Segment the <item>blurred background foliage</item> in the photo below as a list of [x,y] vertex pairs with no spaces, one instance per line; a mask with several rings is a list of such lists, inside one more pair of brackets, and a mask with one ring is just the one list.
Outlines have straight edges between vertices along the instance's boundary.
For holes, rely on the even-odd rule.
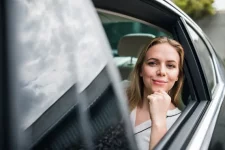
[[192,19],[197,20],[195,19],[200,19],[206,16],[213,15],[215,14],[215,9],[212,4],[213,4],[214,0],[172,0],[176,5],[189,15]]

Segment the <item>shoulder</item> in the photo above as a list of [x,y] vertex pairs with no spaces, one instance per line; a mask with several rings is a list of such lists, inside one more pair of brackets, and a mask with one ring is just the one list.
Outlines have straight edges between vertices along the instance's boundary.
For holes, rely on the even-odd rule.
[[169,129],[179,117],[181,114],[182,113],[181,110],[180,110],[176,107],[175,109],[171,110],[170,109],[167,113],[167,128]]
[[167,114],[167,118],[174,117],[178,116],[178,118],[181,113],[181,110],[180,109],[176,107],[177,108],[171,109],[173,110],[168,110]]

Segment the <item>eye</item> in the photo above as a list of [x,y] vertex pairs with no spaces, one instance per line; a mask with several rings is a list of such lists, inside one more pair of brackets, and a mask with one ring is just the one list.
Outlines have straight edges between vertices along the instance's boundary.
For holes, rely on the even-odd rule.
[[173,69],[171,68],[176,68],[176,66],[172,64],[168,64],[167,67]]
[[149,64],[147,65],[152,66],[156,66],[158,64],[156,62],[152,61],[147,63]]

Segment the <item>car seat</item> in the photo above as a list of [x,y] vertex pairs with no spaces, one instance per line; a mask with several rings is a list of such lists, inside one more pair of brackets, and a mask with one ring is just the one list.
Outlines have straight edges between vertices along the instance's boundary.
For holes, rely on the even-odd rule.
[[130,61],[124,63],[119,66],[118,66],[121,76],[123,80],[128,79],[128,77],[130,73],[134,67],[135,64],[137,59],[138,53],[156,36],[149,34],[144,34],[136,33],[134,34],[128,34],[122,37],[119,42],[118,47],[118,53],[119,57],[124,57],[122,56],[129,57],[130,57]]

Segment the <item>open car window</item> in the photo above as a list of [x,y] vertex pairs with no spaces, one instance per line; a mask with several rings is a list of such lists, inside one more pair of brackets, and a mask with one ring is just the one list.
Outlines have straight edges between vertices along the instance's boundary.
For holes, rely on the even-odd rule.
[[[106,11],[102,10],[98,10],[98,14],[110,44],[112,50],[112,54],[114,59],[114,62],[119,70],[122,80],[129,80],[129,76],[136,63],[138,54],[143,48],[149,44],[152,39],[159,36],[166,36],[173,39],[174,38],[172,33],[164,29],[152,24],[124,15]],[[180,109],[184,109],[184,102],[180,101],[179,103],[179,107]],[[190,99],[190,98],[188,94],[183,94],[183,96],[188,97],[184,99]],[[125,89],[127,86],[127,82],[123,82]],[[187,84],[187,88],[189,88],[188,86]],[[185,101],[185,105],[187,104]]]
[[[122,80],[128,79],[129,74],[130,72],[137,60],[137,57],[139,50],[145,46],[145,44],[149,43],[152,38],[159,36],[166,36],[172,38],[173,38],[171,33],[163,29],[148,23],[126,16],[120,14],[112,13],[101,10],[99,10],[98,13],[100,19],[110,44],[112,51],[112,56],[113,54],[115,64],[118,66],[121,74]],[[127,71],[124,71],[124,67],[125,69]]]

